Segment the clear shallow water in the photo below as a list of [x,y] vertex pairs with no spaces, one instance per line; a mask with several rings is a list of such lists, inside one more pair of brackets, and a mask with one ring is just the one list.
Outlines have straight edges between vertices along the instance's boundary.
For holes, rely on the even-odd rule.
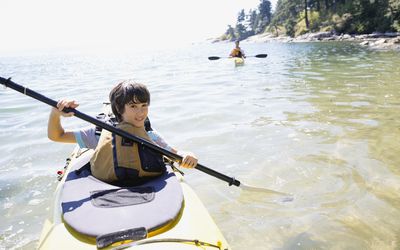
[[[198,171],[185,170],[187,180],[200,197],[234,249],[396,249],[400,247],[400,125],[400,58],[398,52],[372,51],[350,44],[325,43],[271,44],[242,44],[248,55],[268,53],[267,59],[248,58],[245,66],[235,68],[230,60],[207,61],[207,55],[225,56],[230,49],[230,45],[200,45],[162,52],[88,53],[47,53],[25,56],[0,56],[0,76],[7,77],[12,76],[14,81],[55,99],[70,97],[80,102],[80,111],[93,115],[99,111],[111,88],[119,79],[134,78],[147,84],[152,94],[150,116],[153,125],[174,146],[196,152],[201,163],[249,184],[292,193],[295,198],[293,202],[282,202],[280,197],[251,192],[242,192]],[[0,94],[0,212],[2,220],[0,227],[0,248],[34,248],[41,231],[42,224],[52,203],[52,195],[56,185],[56,170],[61,169],[73,145],[53,143],[46,138],[46,130],[49,107],[10,89],[1,89]],[[76,118],[63,120],[66,127],[73,128],[87,125]]]

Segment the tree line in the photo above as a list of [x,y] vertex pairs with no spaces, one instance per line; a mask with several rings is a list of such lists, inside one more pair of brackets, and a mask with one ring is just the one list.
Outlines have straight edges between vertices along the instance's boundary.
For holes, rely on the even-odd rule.
[[322,32],[330,31],[340,34],[344,33],[349,34],[364,34],[376,32],[400,32],[400,0],[278,0],[275,10],[272,14],[272,6],[270,0],[260,0],[258,7],[247,12],[243,9],[237,14],[237,21],[235,26],[228,25],[226,32],[222,35],[221,40],[241,40],[253,35],[269,32],[279,35],[284,34],[293,37],[310,32]]

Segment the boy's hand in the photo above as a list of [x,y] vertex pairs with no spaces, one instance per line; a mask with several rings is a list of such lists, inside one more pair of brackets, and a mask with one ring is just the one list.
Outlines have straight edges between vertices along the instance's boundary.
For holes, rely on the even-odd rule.
[[196,167],[198,160],[196,156],[193,153],[189,152],[181,152],[181,154],[183,157],[183,159],[181,163],[180,164],[181,167],[188,168],[192,168]]
[[57,102],[57,108],[53,108],[53,113],[55,113],[61,116],[68,117],[70,117],[74,115],[74,113],[72,112],[66,113],[61,111],[65,108],[75,108],[79,106],[79,104],[74,100],[67,100],[63,99]]

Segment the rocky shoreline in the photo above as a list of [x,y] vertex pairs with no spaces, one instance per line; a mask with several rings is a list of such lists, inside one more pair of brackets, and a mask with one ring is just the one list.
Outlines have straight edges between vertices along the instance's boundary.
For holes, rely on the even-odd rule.
[[[271,33],[266,33],[252,36],[244,40],[246,42],[267,42],[271,41],[288,42],[286,43],[295,42],[314,42],[318,41],[322,42],[331,41],[350,41],[359,43],[362,46],[367,46],[374,49],[395,50],[400,50],[400,33],[376,33],[361,35],[337,34],[333,32],[319,32],[317,33],[308,33],[294,38],[286,36],[277,36]],[[217,39],[213,42],[219,42]]]

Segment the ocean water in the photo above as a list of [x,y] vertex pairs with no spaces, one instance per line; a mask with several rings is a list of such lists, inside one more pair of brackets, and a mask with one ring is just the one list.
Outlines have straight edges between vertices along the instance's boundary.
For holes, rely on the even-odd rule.
[[[202,164],[248,184],[294,194],[294,201],[285,201],[279,196],[241,190],[196,170],[184,170],[187,181],[199,196],[233,249],[400,249],[400,56],[398,52],[370,50],[351,43],[310,43],[288,44],[274,43],[250,44],[242,43],[248,56],[268,52],[268,57],[264,59],[249,57],[243,67],[235,67],[230,59],[224,58],[214,61],[207,60],[208,56],[226,56],[231,48],[231,44],[204,44],[160,51],[45,51],[22,55],[0,55],[0,77],[11,77],[16,82],[54,99],[69,98],[79,101],[79,111],[95,116],[100,110],[111,88],[120,80],[132,78],[147,85],[152,95],[150,115],[153,127],[160,132],[169,143],[177,148],[194,152]],[[56,171],[62,168],[74,145],[50,142],[45,134],[50,107],[10,89],[0,89],[0,249],[32,249],[36,247],[43,223],[53,203],[53,193],[57,184]],[[77,118],[65,118],[62,122],[66,128],[73,129],[88,125]]]

